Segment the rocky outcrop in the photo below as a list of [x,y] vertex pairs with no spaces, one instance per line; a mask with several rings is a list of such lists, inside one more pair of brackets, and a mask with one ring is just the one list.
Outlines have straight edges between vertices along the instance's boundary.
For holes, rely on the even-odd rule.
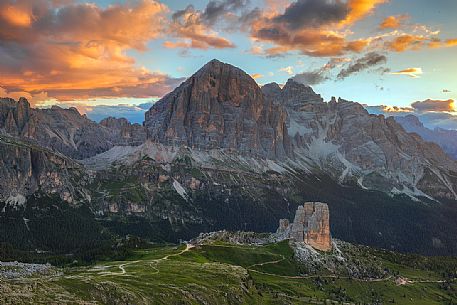
[[150,138],[166,144],[183,145],[200,149],[225,149],[243,154],[271,158],[285,158],[290,152],[285,122],[286,114],[283,108],[266,99],[255,81],[247,74],[236,67],[213,60],[206,65],[176,89],[158,102],[146,113],[145,123]]
[[297,209],[293,223],[289,224],[288,219],[281,219],[279,223],[279,227],[276,234],[283,239],[290,239],[296,242],[307,244],[320,251],[330,251],[332,248],[332,242],[330,232],[329,210],[327,204],[319,202],[307,202],[302,206],[300,205]]
[[25,205],[27,197],[39,191],[43,194],[52,195],[57,195],[63,200],[69,203],[74,203],[80,200],[88,199],[82,190],[88,178],[85,174],[83,167],[76,162],[69,158],[64,157],[44,148],[34,146],[16,139],[3,136],[0,136],[0,154],[2,157],[0,160],[0,202],[4,202],[8,205],[17,206]]
[[30,116],[30,105],[25,98],[20,98],[18,102],[12,99],[6,98],[0,98],[0,131],[3,130],[13,135],[17,135],[25,128]]
[[100,125],[106,127],[111,133],[113,139],[113,143],[117,145],[124,146],[130,145],[131,146],[138,146],[142,144],[146,141],[146,135],[147,135],[145,127],[139,124],[131,124],[128,120],[124,118],[119,118],[109,117],[100,121]]
[[65,109],[55,106],[48,109],[32,109],[25,98],[20,98],[18,102],[11,99],[0,99],[0,133],[10,135],[54,150],[72,158],[79,159],[87,158],[108,150],[117,145],[139,145],[143,143],[146,137],[146,132],[143,126],[136,124],[130,124],[127,120],[110,118],[99,124],[88,119],[85,115],[81,115],[76,108]]

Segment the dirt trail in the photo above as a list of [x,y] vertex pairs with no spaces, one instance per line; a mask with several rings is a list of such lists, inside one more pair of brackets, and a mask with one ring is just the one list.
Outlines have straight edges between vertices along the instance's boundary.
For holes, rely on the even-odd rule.
[[[179,256],[186,252],[195,247],[195,246],[190,244],[186,244],[186,248],[181,251],[178,253],[173,254],[169,254],[161,258],[157,259],[149,260],[150,266],[156,270],[155,274],[159,273],[159,271],[157,267],[156,267],[159,262],[165,260],[169,259],[171,257],[175,256]],[[125,266],[135,264],[143,261],[141,260],[135,260],[137,261],[132,261],[121,264],[117,267],[122,271],[120,272],[113,272],[107,271],[99,272],[98,274],[102,276],[124,276],[128,275],[126,269],[125,271]],[[155,266],[151,265],[155,263]]]
[[263,266],[269,264],[275,264],[285,260],[285,257],[283,255],[279,255],[283,258],[277,260],[269,261],[261,263],[254,264],[247,267],[246,269],[250,270],[252,267],[259,266]]

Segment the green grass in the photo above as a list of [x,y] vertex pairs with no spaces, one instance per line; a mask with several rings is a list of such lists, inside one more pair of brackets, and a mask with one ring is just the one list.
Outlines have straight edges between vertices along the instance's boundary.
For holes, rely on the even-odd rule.
[[[299,266],[293,258],[293,251],[287,242],[258,246],[237,245],[220,242],[201,245],[186,251],[185,245],[153,245],[147,249],[136,250],[127,261],[102,261],[93,266],[66,269],[63,275],[55,278],[39,278],[17,281],[6,281],[2,283],[10,288],[28,287],[30,294],[20,300],[24,303],[37,303],[82,304],[86,302],[94,302],[98,304],[295,304],[325,304],[325,300],[354,303],[371,304],[377,301],[386,304],[393,301],[397,304],[414,304],[421,305],[450,304],[457,301],[455,294],[457,287],[452,281],[444,290],[439,283],[412,283],[408,285],[396,286],[393,276],[379,281],[371,281],[360,279],[351,279],[344,276],[317,275],[299,276]],[[360,257],[375,256],[377,262],[403,276],[418,280],[439,280],[440,270],[432,271],[429,266],[413,268],[401,263],[401,259],[393,254],[367,248],[354,246],[352,250],[359,253]],[[1,301],[8,303],[15,299],[13,295],[3,294]],[[31,280],[39,284],[32,285]]]

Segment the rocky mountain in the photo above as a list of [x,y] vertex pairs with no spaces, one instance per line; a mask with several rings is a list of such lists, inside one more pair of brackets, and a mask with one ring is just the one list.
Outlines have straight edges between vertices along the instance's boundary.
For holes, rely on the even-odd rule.
[[283,108],[274,104],[271,100],[265,98],[257,83],[245,72],[232,66],[213,60],[206,65],[177,88],[154,105],[146,114],[145,125],[148,129],[149,138],[165,144],[178,145],[186,145],[193,148],[202,149],[224,149],[250,155],[276,159],[285,157],[291,153],[285,126],[286,115]]
[[454,176],[457,171],[457,163],[446,155],[439,146],[428,143],[418,136],[408,133],[392,118],[386,118],[380,115],[370,115],[360,104],[340,99],[333,99],[327,103],[309,87],[297,83],[290,79],[281,91],[279,86],[267,85],[263,92],[271,100],[279,100],[285,107],[287,114],[287,130],[293,146],[296,158],[300,159],[327,172],[340,182],[356,181],[362,188],[373,189],[394,193],[403,193],[415,196],[424,196],[456,199],[456,182]]
[[431,129],[424,126],[417,116],[413,115],[407,115],[405,116],[399,116],[395,117],[395,120],[402,125],[403,128],[408,132],[417,134],[426,141],[434,143],[438,145],[449,155],[455,159],[457,159],[457,130],[450,130],[439,128]]
[[[341,99],[326,102],[309,87],[290,81],[282,88],[274,83],[260,88],[251,77],[236,67],[216,61],[212,61],[153,106],[146,114],[144,126],[130,125],[125,120],[109,118],[97,124],[88,120],[73,109],[65,110],[58,108],[40,110],[28,108],[24,101],[2,103],[0,129],[18,142],[38,148],[49,147],[45,151],[64,158],[85,158],[78,161],[78,172],[62,171],[65,186],[72,189],[71,196],[78,206],[88,208],[81,212],[112,234],[123,236],[131,234],[157,241],[174,241],[193,238],[201,232],[227,230],[275,231],[279,219],[293,219],[298,206],[305,202],[327,202],[332,216],[330,222],[334,236],[343,240],[392,249],[430,254],[457,254],[456,163],[437,146],[423,141],[418,135],[410,134],[392,119],[368,114],[361,105]],[[6,199],[20,195],[26,199],[25,207],[36,193],[43,193],[42,199],[56,193],[52,206],[66,207],[64,189],[47,188],[39,186],[26,191],[24,187],[12,187],[0,203],[0,208],[9,206]],[[4,177],[20,177],[21,185],[27,185],[26,170],[15,168],[16,156],[13,150],[6,155]],[[24,217],[20,210],[4,216],[21,224]],[[12,233],[0,231],[0,239],[9,243]],[[67,211],[71,225],[75,223],[71,211]],[[15,231],[27,232],[25,224]],[[73,248],[58,248],[62,251],[69,251]],[[99,235],[93,235],[93,239],[100,240]]]
[[61,153],[69,157],[77,159],[83,159],[108,150],[117,145],[138,145],[144,142],[146,135],[144,128],[137,124],[132,125],[124,119],[109,118],[98,124],[88,119],[85,115],[81,115],[76,108],[65,109],[55,106],[48,109],[37,109],[31,108],[29,102],[23,97],[17,102],[12,99],[2,98],[0,102],[0,133],[26,140]]
[[394,119],[371,115],[359,104],[341,99],[326,102],[308,86],[289,80],[282,89],[276,84],[270,84],[261,89],[251,77],[238,68],[213,60],[206,65],[175,90],[162,99],[146,113],[145,125],[150,139],[168,145],[185,145],[195,149],[221,149],[246,155],[293,163],[312,172],[316,167],[343,183],[355,181],[363,188],[378,190],[391,193],[403,193],[418,197],[457,199],[455,175],[457,171],[457,163],[446,155],[437,145],[430,145],[417,136],[407,133]]

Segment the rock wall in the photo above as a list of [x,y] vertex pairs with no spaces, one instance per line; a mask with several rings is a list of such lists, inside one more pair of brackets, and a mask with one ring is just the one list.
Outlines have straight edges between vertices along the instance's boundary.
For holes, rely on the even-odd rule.
[[277,233],[282,239],[289,239],[307,244],[320,251],[330,251],[332,248],[332,243],[330,233],[329,210],[327,204],[319,202],[307,202],[302,206],[298,206],[293,223],[289,224],[288,219],[280,219],[279,226]]
[[305,203],[305,223],[307,223],[307,228],[305,231],[304,242],[319,250],[324,251],[328,251],[332,249],[332,245],[330,233],[329,213],[328,204],[318,202],[314,203],[307,202],[309,203]]
[[75,203],[81,200],[86,201],[87,197],[82,187],[86,185],[89,178],[86,174],[83,167],[72,159],[68,158],[44,148],[38,147],[16,139],[0,135],[0,202],[5,202],[10,205],[15,206],[23,206],[26,202],[26,198],[38,191],[47,195],[57,195],[63,200],[69,203]]

